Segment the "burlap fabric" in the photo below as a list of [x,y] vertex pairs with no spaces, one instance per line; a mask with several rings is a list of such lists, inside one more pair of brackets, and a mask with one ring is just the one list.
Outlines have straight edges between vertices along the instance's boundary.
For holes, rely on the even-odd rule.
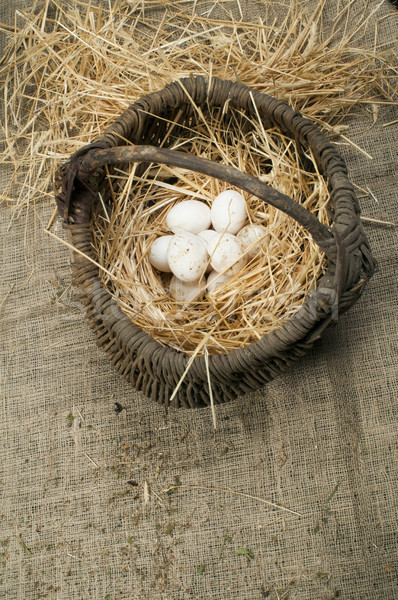
[[[230,600],[291,599],[308,600],[393,600],[398,598],[396,529],[397,481],[394,459],[397,440],[397,308],[396,279],[398,247],[396,229],[368,224],[366,230],[380,267],[362,298],[299,364],[257,393],[217,409],[217,431],[213,431],[210,411],[172,411],[168,414],[124,383],[96,346],[77,299],[69,290],[62,295],[70,281],[69,252],[42,233],[52,209],[46,208],[23,214],[8,231],[10,210],[1,206],[2,247],[1,309],[2,314],[0,508],[1,597],[9,600],[72,599]],[[397,125],[382,126],[397,119],[396,106],[381,108],[376,125],[362,113],[349,119],[350,137],[374,157],[371,161],[349,147],[340,147],[349,165],[351,179],[375,195],[360,199],[364,215],[377,219],[397,221]],[[380,44],[393,41],[398,30],[398,14],[388,3],[355,1],[357,10],[376,10],[365,39],[373,45],[376,19]],[[240,2],[242,9],[252,19],[260,13],[263,2]],[[0,21],[12,20],[17,1],[0,8]],[[333,19],[335,2],[326,2],[327,17]],[[266,504],[264,500],[290,509],[294,513]]]

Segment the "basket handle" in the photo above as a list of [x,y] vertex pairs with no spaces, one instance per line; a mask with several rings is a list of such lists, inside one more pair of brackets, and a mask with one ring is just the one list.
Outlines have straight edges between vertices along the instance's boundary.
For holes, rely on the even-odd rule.
[[132,145],[130,146],[119,146],[103,149],[92,149],[83,156],[80,163],[84,170],[90,171],[108,165],[126,162],[152,162],[185,168],[211,176],[236,186],[248,192],[265,201],[294,219],[306,229],[312,236],[314,240],[327,256],[335,259],[336,253],[336,241],[333,229],[323,224],[307,209],[290,198],[252,176],[237,169],[186,153],[174,150],[145,145]]

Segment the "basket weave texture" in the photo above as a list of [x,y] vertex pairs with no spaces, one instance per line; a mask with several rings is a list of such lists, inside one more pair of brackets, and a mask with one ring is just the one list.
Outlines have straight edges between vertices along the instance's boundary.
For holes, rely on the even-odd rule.
[[[167,406],[194,408],[210,405],[209,379],[214,403],[222,403],[266,384],[305,354],[328,326],[357,301],[375,268],[375,262],[360,223],[359,208],[353,187],[348,178],[345,162],[336,149],[313,123],[285,103],[270,96],[253,91],[244,85],[214,78],[192,77],[169,84],[164,89],[145,96],[133,104],[93,143],[80,149],[59,169],[56,184],[56,199],[60,215],[64,219],[70,241],[75,249],[73,260],[74,280],[81,290],[89,321],[98,341],[120,374],[146,395]],[[288,214],[305,227],[328,259],[326,272],[306,296],[301,307],[283,326],[249,345],[228,353],[209,356],[207,365],[204,356],[195,356],[187,371],[189,355],[162,345],[138,327],[121,311],[116,301],[102,284],[92,244],[91,216],[104,175],[104,167],[128,162],[161,163],[188,168],[219,178],[256,196]],[[196,115],[194,105],[205,112],[219,107],[225,111],[236,109],[254,119],[259,117],[265,130],[276,127],[293,139],[304,161],[304,150],[311,149],[319,170],[328,182],[333,224],[329,226],[324,225],[302,206],[258,180],[235,169],[167,148],[171,126],[175,140],[179,126],[194,128]]]

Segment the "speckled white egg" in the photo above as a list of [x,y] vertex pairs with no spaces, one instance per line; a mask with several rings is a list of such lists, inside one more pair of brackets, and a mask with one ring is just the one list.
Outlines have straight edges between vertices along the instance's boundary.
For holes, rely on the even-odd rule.
[[167,258],[167,254],[169,243],[173,237],[171,234],[166,236],[162,236],[154,240],[154,241],[151,245],[149,253],[149,260],[152,265],[160,271],[165,272],[171,272],[168,262]]
[[213,200],[211,208],[211,219],[213,227],[218,232],[227,232],[232,234],[236,234],[241,229],[245,223],[247,218],[247,209],[245,199],[239,192],[232,190],[226,190],[221,193]]
[[170,268],[174,275],[179,279],[185,282],[193,282],[198,280],[205,271],[208,260],[207,250],[205,244],[202,239],[195,235],[186,232],[173,236],[169,243],[167,257]]
[[242,247],[240,242],[236,236],[228,233],[218,233],[216,237],[209,243],[207,250],[210,256],[210,263],[213,269],[218,272],[224,272],[228,275],[232,275],[236,273],[246,264],[247,260],[245,256],[242,256]]
[[237,237],[241,242],[243,250],[245,250],[250,247],[246,254],[248,260],[254,258],[261,248],[265,242],[264,236],[267,234],[267,230],[264,226],[255,224],[251,224],[244,227],[238,232]]
[[179,279],[175,276],[172,276],[170,283],[169,292],[172,298],[174,298],[177,302],[186,303],[194,302],[200,299],[203,293],[203,285],[196,281],[192,282],[185,282]]
[[209,243],[217,234],[218,233],[214,230],[212,229],[208,229],[203,231],[202,231],[197,235],[202,239],[203,239],[207,247]]
[[166,226],[174,233],[179,233],[185,231],[196,234],[209,228],[211,224],[211,212],[209,206],[202,202],[195,200],[187,200],[174,205],[167,214],[166,219]]
[[[207,248],[210,242],[217,234],[217,232],[211,229],[207,230],[205,230],[199,233],[198,236],[199,237],[203,240]],[[209,261],[206,269],[206,273],[210,273],[212,269],[210,262]]]
[[222,274],[221,274],[216,271],[212,271],[209,275],[207,279],[207,289],[209,293],[210,293],[218,286],[228,281],[231,277],[230,275]]

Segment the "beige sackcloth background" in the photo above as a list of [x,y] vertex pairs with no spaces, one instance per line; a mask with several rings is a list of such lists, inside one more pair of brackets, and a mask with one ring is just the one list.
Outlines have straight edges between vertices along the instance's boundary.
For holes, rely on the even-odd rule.
[[[367,224],[366,228],[379,268],[363,297],[299,364],[259,391],[217,409],[217,431],[213,430],[210,410],[165,412],[123,381],[97,347],[75,295],[56,303],[57,284],[66,287],[70,281],[69,251],[42,233],[53,208],[43,208],[24,215],[7,231],[11,209],[1,205],[1,300],[16,283],[1,309],[1,318],[0,597],[9,600],[119,600],[237,600],[367,600],[394,600],[398,599],[397,570],[397,287],[397,229]],[[373,157],[372,161],[347,146],[341,146],[353,182],[371,190],[379,204],[371,196],[360,199],[364,216],[397,222],[397,173],[398,125],[382,126],[397,119],[397,106],[382,107],[375,126],[363,111],[347,120],[350,138]],[[377,20],[380,43],[397,40],[398,12],[387,2],[353,0],[356,10],[374,12],[366,38],[371,45]],[[264,2],[240,1],[246,18],[256,18],[264,8]],[[11,22],[19,1],[1,1],[0,20]],[[338,2],[326,2],[325,18],[332,18]],[[301,516],[261,503],[261,499],[289,508]],[[124,409],[117,415],[115,401]],[[275,4],[282,17],[286,9]]]

